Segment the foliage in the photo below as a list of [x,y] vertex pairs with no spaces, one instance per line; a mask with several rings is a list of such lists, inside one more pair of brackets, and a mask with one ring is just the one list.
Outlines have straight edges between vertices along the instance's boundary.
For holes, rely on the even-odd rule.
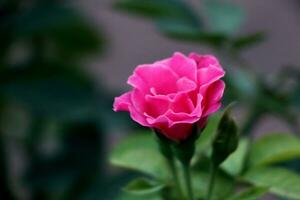
[[[3,199],[24,199],[20,191],[27,191],[29,199],[82,199],[96,192],[90,188],[97,188],[109,183],[119,186],[121,178],[113,183],[106,175],[104,165],[104,135],[106,123],[101,118],[113,123],[116,117],[107,114],[111,104],[112,94],[100,87],[96,87],[91,79],[84,70],[85,66],[82,61],[92,55],[101,53],[105,46],[105,39],[101,30],[97,31],[85,16],[79,13],[75,7],[67,2],[54,0],[36,1],[5,0],[0,3],[0,102],[1,119],[0,140],[0,172],[2,189],[1,194]],[[14,168],[15,164],[10,162],[11,158],[18,156],[22,155],[21,165],[27,164],[15,174],[9,174],[10,168]],[[13,148],[12,144],[18,146],[19,151],[6,151]],[[101,193],[110,193],[107,189]],[[12,190],[12,185],[17,185]]]
[[[275,77],[273,82],[267,82],[264,76],[257,74],[242,56],[244,51],[257,45],[267,39],[267,34],[263,32],[256,32],[248,34],[239,34],[239,30],[243,25],[246,15],[245,10],[232,1],[212,0],[199,1],[199,7],[191,6],[188,1],[182,0],[150,1],[128,0],[115,0],[115,7],[122,11],[144,17],[152,22],[156,27],[158,32],[169,39],[201,45],[209,46],[220,59],[227,73],[225,79],[226,85],[225,104],[235,101],[246,110],[245,122],[239,129],[241,137],[236,151],[234,144],[231,151],[225,152],[218,143],[218,126],[221,116],[218,114],[211,117],[208,124],[201,134],[196,143],[196,153],[193,159],[193,166],[192,179],[199,188],[194,191],[197,199],[203,199],[207,188],[209,159],[213,155],[221,161],[226,160],[221,164],[216,184],[221,184],[223,189],[219,191],[217,187],[213,192],[213,199],[241,200],[262,198],[267,193],[289,199],[300,199],[299,174],[299,137],[292,134],[286,133],[268,133],[254,140],[251,134],[258,121],[266,114],[278,117],[289,125],[295,134],[299,133],[299,88],[300,78],[299,67],[285,66]],[[150,2],[152,11],[138,6],[141,4],[146,5]],[[220,179],[222,173],[229,177],[222,185]],[[224,149],[229,150],[226,145],[237,143],[224,142]],[[161,191],[161,195],[168,191],[167,187]],[[164,182],[167,186],[173,183]],[[166,9],[168,12],[158,12]],[[295,83],[290,85],[291,79]],[[242,192],[236,193],[241,188]],[[203,173],[202,177],[197,175]],[[234,140],[234,136],[229,138]],[[218,148],[222,149],[217,152]],[[222,157],[223,153],[227,154]]]
[[[300,155],[297,153],[298,143],[298,138],[285,133],[270,134],[257,139],[253,145],[249,145],[249,139],[241,138],[238,148],[222,164],[216,180],[216,187],[213,194],[213,199],[242,200],[249,199],[257,199],[268,193],[291,199],[300,199],[300,175],[283,167],[274,166],[274,164],[285,163],[283,162],[299,159]],[[151,181],[143,178],[138,179],[126,186],[124,192],[128,192],[132,195],[125,198],[129,200],[137,198],[136,195],[142,196],[142,198],[152,192],[156,195],[153,199],[158,198],[166,193],[174,186],[171,178],[162,179],[166,166],[162,159],[159,163],[155,158],[161,157],[150,131],[145,131],[136,134],[118,144],[110,156],[112,163],[120,167],[126,167],[131,166],[130,169],[139,171],[150,176]],[[210,135],[214,137],[216,130],[210,127],[217,127],[220,122],[218,115],[209,120],[207,127],[203,131],[206,135],[201,135],[197,144],[198,150],[193,159],[192,178],[194,185],[194,192],[197,199],[203,199],[207,188],[209,173],[208,169],[209,161],[207,155],[211,153],[212,144]],[[237,194],[235,192],[237,185],[243,185],[249,183],[243,191]],[[150,143],[152,148],[153,156],[150,161],[147,161],[150,157],[148,152]],[[136,157],[142,157],[139,154],[144,156],[143,160],[132,158]],[[206,148],[202,148],[202,144],[207,144]],[[149,173],[152,168],[158,169],[153,170]],[[277,144],[272,147],[271,144]]]

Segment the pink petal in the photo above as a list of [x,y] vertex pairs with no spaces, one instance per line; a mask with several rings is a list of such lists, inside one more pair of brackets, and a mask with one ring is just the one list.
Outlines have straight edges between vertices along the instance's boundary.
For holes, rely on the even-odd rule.
[[167,137],[172,140],[179,141],[184,139],[188,137],[188,136],[191,132],[192,127],[192,123],[194,123],[195,122],[189,123],[184,123],[182,122],[170,125],[170,119],[169,119],[165,116],[160,116],[159,118],[155,119],[147,119],[148,123],[152,125],[151,126],[156,128],[157,129],[163,134]]
[[145,111],[146,103],[145,96],[146,94],[142,91],[140,89],[134,88],[136,89],[133,89],[131,96],[131,101],[133,105],[136,109],[138,111],[141,113],[144,113]]
[[115,98],[114,100],[113,109],[115,112],[120,111],[129,111],[129,105],[131,104],[130,101],[131,92],[127,92],[120,96]]
[[127,81],[127,84],[131,85],[134,88],[136,88],[142,91],[146,91],[145,92],[149,90],[149,87],[147,83],[139,76],[134,73],[130,76],[129,77]]
[[192,113],[190,114],[197,116],[197,117],[201,117],[202,115],[203,110],[202,106],[203,96],[201,94],[197,94],[197,98],[196,105]]
[[171,110],[170,110],[164,115],[170,120],[169,123],[169,127],[174,126],[176,124],[184,123],[188,123],[190,124],[194,123],[199,120],[199,117],[188,113],[176,113]]
[[205,102],[203,102],[204,108],[204,115],[202,116],[207,116],[215,112],[220,108],[221,104],[220,102],[224,92],[225,86],[225,84],[222,80],[218,80],[218,81],[209,86],[206,92]]
[[128,92],[118,97],[116,97],[114,101],[113,110],[116,111],[129,111],[131,118],[135,121],[144,126],[149,126],[149,124],[147,122],[145,117],[139,112],[137,110],[132,104],[131,99],[132,92]]
[[173,102],[172,102],[170,106],[171,106],[170,109],[176,113],[190,113],[194,110],[194,106],[192,101],[187,93],[180,93],[176,95]]
[[178,52],[176,52],[170,59],[167,64],[167,66],[171,68],[174,72],[178,74],[179,77],[186,77],[191,80],[195,81],[196,80],[197,72],[197,67],[195,61]]
[[220,100],[222,97],[225,89],[225,85],[224,81],[220,80],[216,81],[210,88],[209,86],[208,92],[209,98],[212,102],[216,102],[220,101]]
[[221,67],[221,66],[217,58],[211,55],[200,55],[196,53],[191,53],[189,56],[189,58],[191,58],[195,60],[197,64],[197,67],[200,68],[208,67],[208,66],[212,65],[217,67]]
[[184,77],[182,78],[181,78],[176,82],[177,88],[178,91],[181,92],[188,92],[196,89],[197,86],[195,82],[185,77]]
[[204,111],[203,117],[205,117],[211,115],[211,114],[216,112],[220,109],[221,105],[221,103],[219,102],[213,105],[210,105],[207,110]]
[[173,126],[169,128],[165,129],[162,127],[163,134],[165,134],[165,136],[172,140],[179,141],[186,139],[191,133],[193,124],[189,124],[179,123],[181,124],[176,124]]
[[152,117],[156,117],[165,114],[169,107],[170,102],[167,96],[164,96],[160,95],[156,96],[146,95],[146,106],[144,112],[151,116]]
[[198,74],[198,83],[200,86],[200,87],[204,85],[208,85],[222,78],[225,74],[225,73],[222,68],[216,67],[215,67],[211,65],[210,67],[202,68],[198,69],[197,76]]
[[138,88],[144,91],[146,92],[144,93],[149,93],[150,88],[155,88],[155,91],[159,94],[167,94],[176,92],[176,83],[178,78],[176,74],[171,70],[165,66],[160,64],[150,64],[148,65],[141,65],[137,67],[133,75],[129,77],[128,82],[131,85],[136,88]]

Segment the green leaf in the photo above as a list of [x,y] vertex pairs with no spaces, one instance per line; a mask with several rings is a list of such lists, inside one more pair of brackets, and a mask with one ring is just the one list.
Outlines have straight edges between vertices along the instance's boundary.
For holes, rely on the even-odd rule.
[[295,199],[300,199],[300,175],[288,170],[280,168],[262,167],[264,168],[257,168],[253,169],[248,172],[243,176],[243,180],[244,180],[251,183],[256,186],[261,187],[265,187],[269,188],[270,192],[277,195],[288,198]]
[[127,11],[145,16],[151,18],[156,25],[158,30],[167,36],[171,38],[180,40],[202,42],[210,45],[217,46],[221,46],[228,38],[223,34],[212,32],[206,32],[203,28],[203,24],[201,19],[194,12],[184,1],[180,0],[163,0],[165,1],[157,0],[119,0],[116,5],[117,7]]
[[[296,83],[295,87],[291,93],[292,93],[291,96],[291,104],[295,110],[298,110],[296,111],[300,112],[300,71],[298,67],[297,68],[295,67],[297,69],[289,69],[289,71],[295,75],[295,79],[297,84]],[[289,75],[288,77],[290,77]]]
[[139,178],[132,181],[126,186],[122,189],[126,192],[137,195],[147,195],[159,192],[160,191],[165,187],[165,185],[157,182],[152,181],[148,179],[143,178]]
[[255,200],[260,199],[268,192],[268,188],[254,187],[241,192],[238,194],[232,197],[227,199],[228,200]]
[[244,21],[245,16],[244,11],[238,6],[234,4],[228,2],[213,0],[206,0],[205,3],[204,2],[207,12],[208,21],[210,29],[214,32],[219,32],[224,33],[228,35],[230,35],[237,31],[237,30],[241,25]]
[[145,133],[139,133],[131,136],[127,139],[122,142],[115,147],[110,156],[110,162],[114,165],[125,168],[139,171],[150,175],[159,179],[168,179],[170,176],[165,160],[159,152],[156,142],[151,132],[150,131]]
[[256,166],[267,165],[285,161],[293,159],[300,158],[300,139],[297,137],[289,134],[281,133],[276,133],[274,134],[269,134],[262,137],[257,140],[253,145],[250,152],[249,161],[251,167]]
[[146,196],[140,197],[142,196],[133,195],[125,193],[123,194],[122,194],[116,199],[119,200],[163,200],[161,196],[160,198],[160,195],[154,195]]
[[248,151],[249,145],[249,140],[245,138],[242,138],[239,143],[238,146],[237,150],[233,153],[222,163],[221,167],[229,174],[233,176],[238,176],[242,171],[244,167],[245,162]]
[[192,24],[187,23],[183,21],[180,21],[172,19],[160,19],[156,21],[156,25],[157,27],[160,31],[168,36],[175,38],[179,38],[191,40],[199,40],[200,37],[202,33],[200,28]]
[[229,86],[230,90],[232,90],[236,93],[234,94],[236,99],[240,99],[243,101],[249,101],[249,99],[253,99],[257,98],[261,88],[259,84],[259,80],[257,80],[256,75],[251,71],[248,69],[236,68],[233,70],[228,69],[227,74],[225,82]]
[[230,115],[231,104],[225,110],[219,123],[218,126],[216,137],[214,139],[213,143],[212,162],[213,162],[215,166],[219,166],[229,155],[235,151],[238,145],[238,134],[237,127],[234,121]]
[[235,50],[239,50],[250,47],[259,43],[263,41],[264,41],[265,37],[264,33],[258,32],[259,33],[255,33],[240,37],[237,38],[233,40],[233,44],[232,45]]
[[191,7],[187,6],[185,2],[181,0],[162,0],[164,1],[158,0],[120,0],[115,4],[117,8],[148,17],[150,17],[156,19],[172,19],[174,20],[183,22],[184,21],[188,23],[196,25],[200,23],[197,16],[194,13],[190,8]]
[[[213,192],[212,197],[213,200],[217,200],[224,199],[230,195],[233,191],[234,187],[234,180],[229,177],[221,171],[219,171],[216,177],[215,184]],[[207,187],[208,189],[209,178],[209,174],[208,169],[207,171],[203,171],[199,172],[199,171],[192,173],[192,176],[193,188],[196,199],[202,199],[206,197]]]
[[45,41],[50,46],[54,48],[53,52],[58,55],[71,56],[77,56],[82,57],[82,53],[91,53],[98,50],[101,50],[104,41],[101,34],[96,31],[88,21],[69,6],[49,2],[41,5],[33,7],[29,9],[25,9],[19,14],[11,18],[14,23],[14,35],[19,38],[34,38],[38,37]]
[[220,120],[221,119],[221,115],[222,114],[218,113],[211,116],[209,117],[208,122],[205,128],[202,132],[199,138],[196,142],[196,151],[199,155],[199,153],[203,153],[210,149],[213,141],[217,132],[217,128]]
[[[22,180],[31,191],[36,192],[44,191],[48,194],[54,195],[69,193],[70,195],[75,195],[78,199],[78,196],[83,194],[86,190],[86,186],[89,186],[93,183],[96,176],[103,172],[101,166],[103,159],[101,152],[102,133],[97,124],[89,121],[87,122],[65,123],[63,128],[60,131],[61,135],[57,135],[56,141],[60,146],[57,151],[44,153],[46,152],[38,150],[38,145],[46,141],[49,141],[49,138],[45,137],[39,128],[36,133],[32,132],[26,143],[26,148],[28,152],[28,166],[23,175]],[[38,126],[41,126],[41,121],[36,121],[39,122]],[[82,185],[83,181],[86,185]],[[53,136],[52,131],[50,136]],[[72,194],[68,192],[72,191]]]
[[23,106],[35,115],[42,116],[46,115],[52,118],[65,120],[66,119],[81,119],[83,116],[87,118],[94,117],[95,115],[95,96],[90,82],[85,77],[78,75],[76,70],[74,70],[60,68],[61,63],[59,63],[54,67],[49,67],[45,65],[41,68],[29,68],[11,70],[4,74],[2,74],[0,90],[5,97],[18,104]]
[[14,32],[16,35],[21,37],[26,36],[30,36],[38,34],[45,33],[45,31],[49,31],[57,27],[62,27],[66,25],[73,20],[72,17],[76,16],[74,12],[66,7],[53,4],[48,4],[44,4],[37,6],[33,6],[26,9],[22,10],[22,12],[12,18],[15,23],[15,27]]

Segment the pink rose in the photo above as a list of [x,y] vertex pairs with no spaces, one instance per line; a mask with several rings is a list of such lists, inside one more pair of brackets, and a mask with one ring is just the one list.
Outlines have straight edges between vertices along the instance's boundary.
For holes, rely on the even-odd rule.
[[198,123],[201,127],[205,126],[206,120],[209,115],[217,111],[220,107],[225,85],[221,79],[225,73],[216,58],[210,55],[200,55],[193,53],[188,57],[176,51],[172,57],[150,64],[146,64],[137,66],[133,74],[128,79],[127,83],[133,87],[132,90],[120,96],[115,98],[114,105],[114,111],[129,111],[132,119],[142,125],[153,128],[158,130],[170,139],[177,141],[186,139],[191,132],[193,123]]

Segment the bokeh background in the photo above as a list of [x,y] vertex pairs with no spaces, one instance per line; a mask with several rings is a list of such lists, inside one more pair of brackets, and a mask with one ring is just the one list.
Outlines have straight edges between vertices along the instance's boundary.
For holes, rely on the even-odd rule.
[[[146,0],[141,0],[143,6],[133,7],[135,0],[78,0],[74,1],[62,0],[0,0],[0,117],[0,163],[1,199],[100,199],[106,200],[115,199],[122,185],[135,174],[114,169],[108,162],[108,156],[111,148],[127,135],[141,128],[130,120],[126,114],[111,112],[114,97],[129,89],[125,82],[137,64],[148,63],[170,56],[175,51],[217,55],[230,76],[227,81],[228,91],[224,104],[234,100],[239,102],[235,113],[243,134],[259,135],[265,132],[288,132],[299,135],[300,69],[300,11],[300,1],[264,0],[225,1],[227,6],[205,6],[201,0],[184,0],[186,6],[193,11],[201,22],[193,24],[188,21],[191,17],[181,16],[181,4],[173,11],[166,10],[163,6],[169,7],[171,0],[153,0],[154,6]],[[154,26],[163,17],[163,25]],[[300,170],[299,165],[294,166],[295,170]],[[162,14],[160,8],[167,12]],[[166,5],[158,3],[166,1]]]

